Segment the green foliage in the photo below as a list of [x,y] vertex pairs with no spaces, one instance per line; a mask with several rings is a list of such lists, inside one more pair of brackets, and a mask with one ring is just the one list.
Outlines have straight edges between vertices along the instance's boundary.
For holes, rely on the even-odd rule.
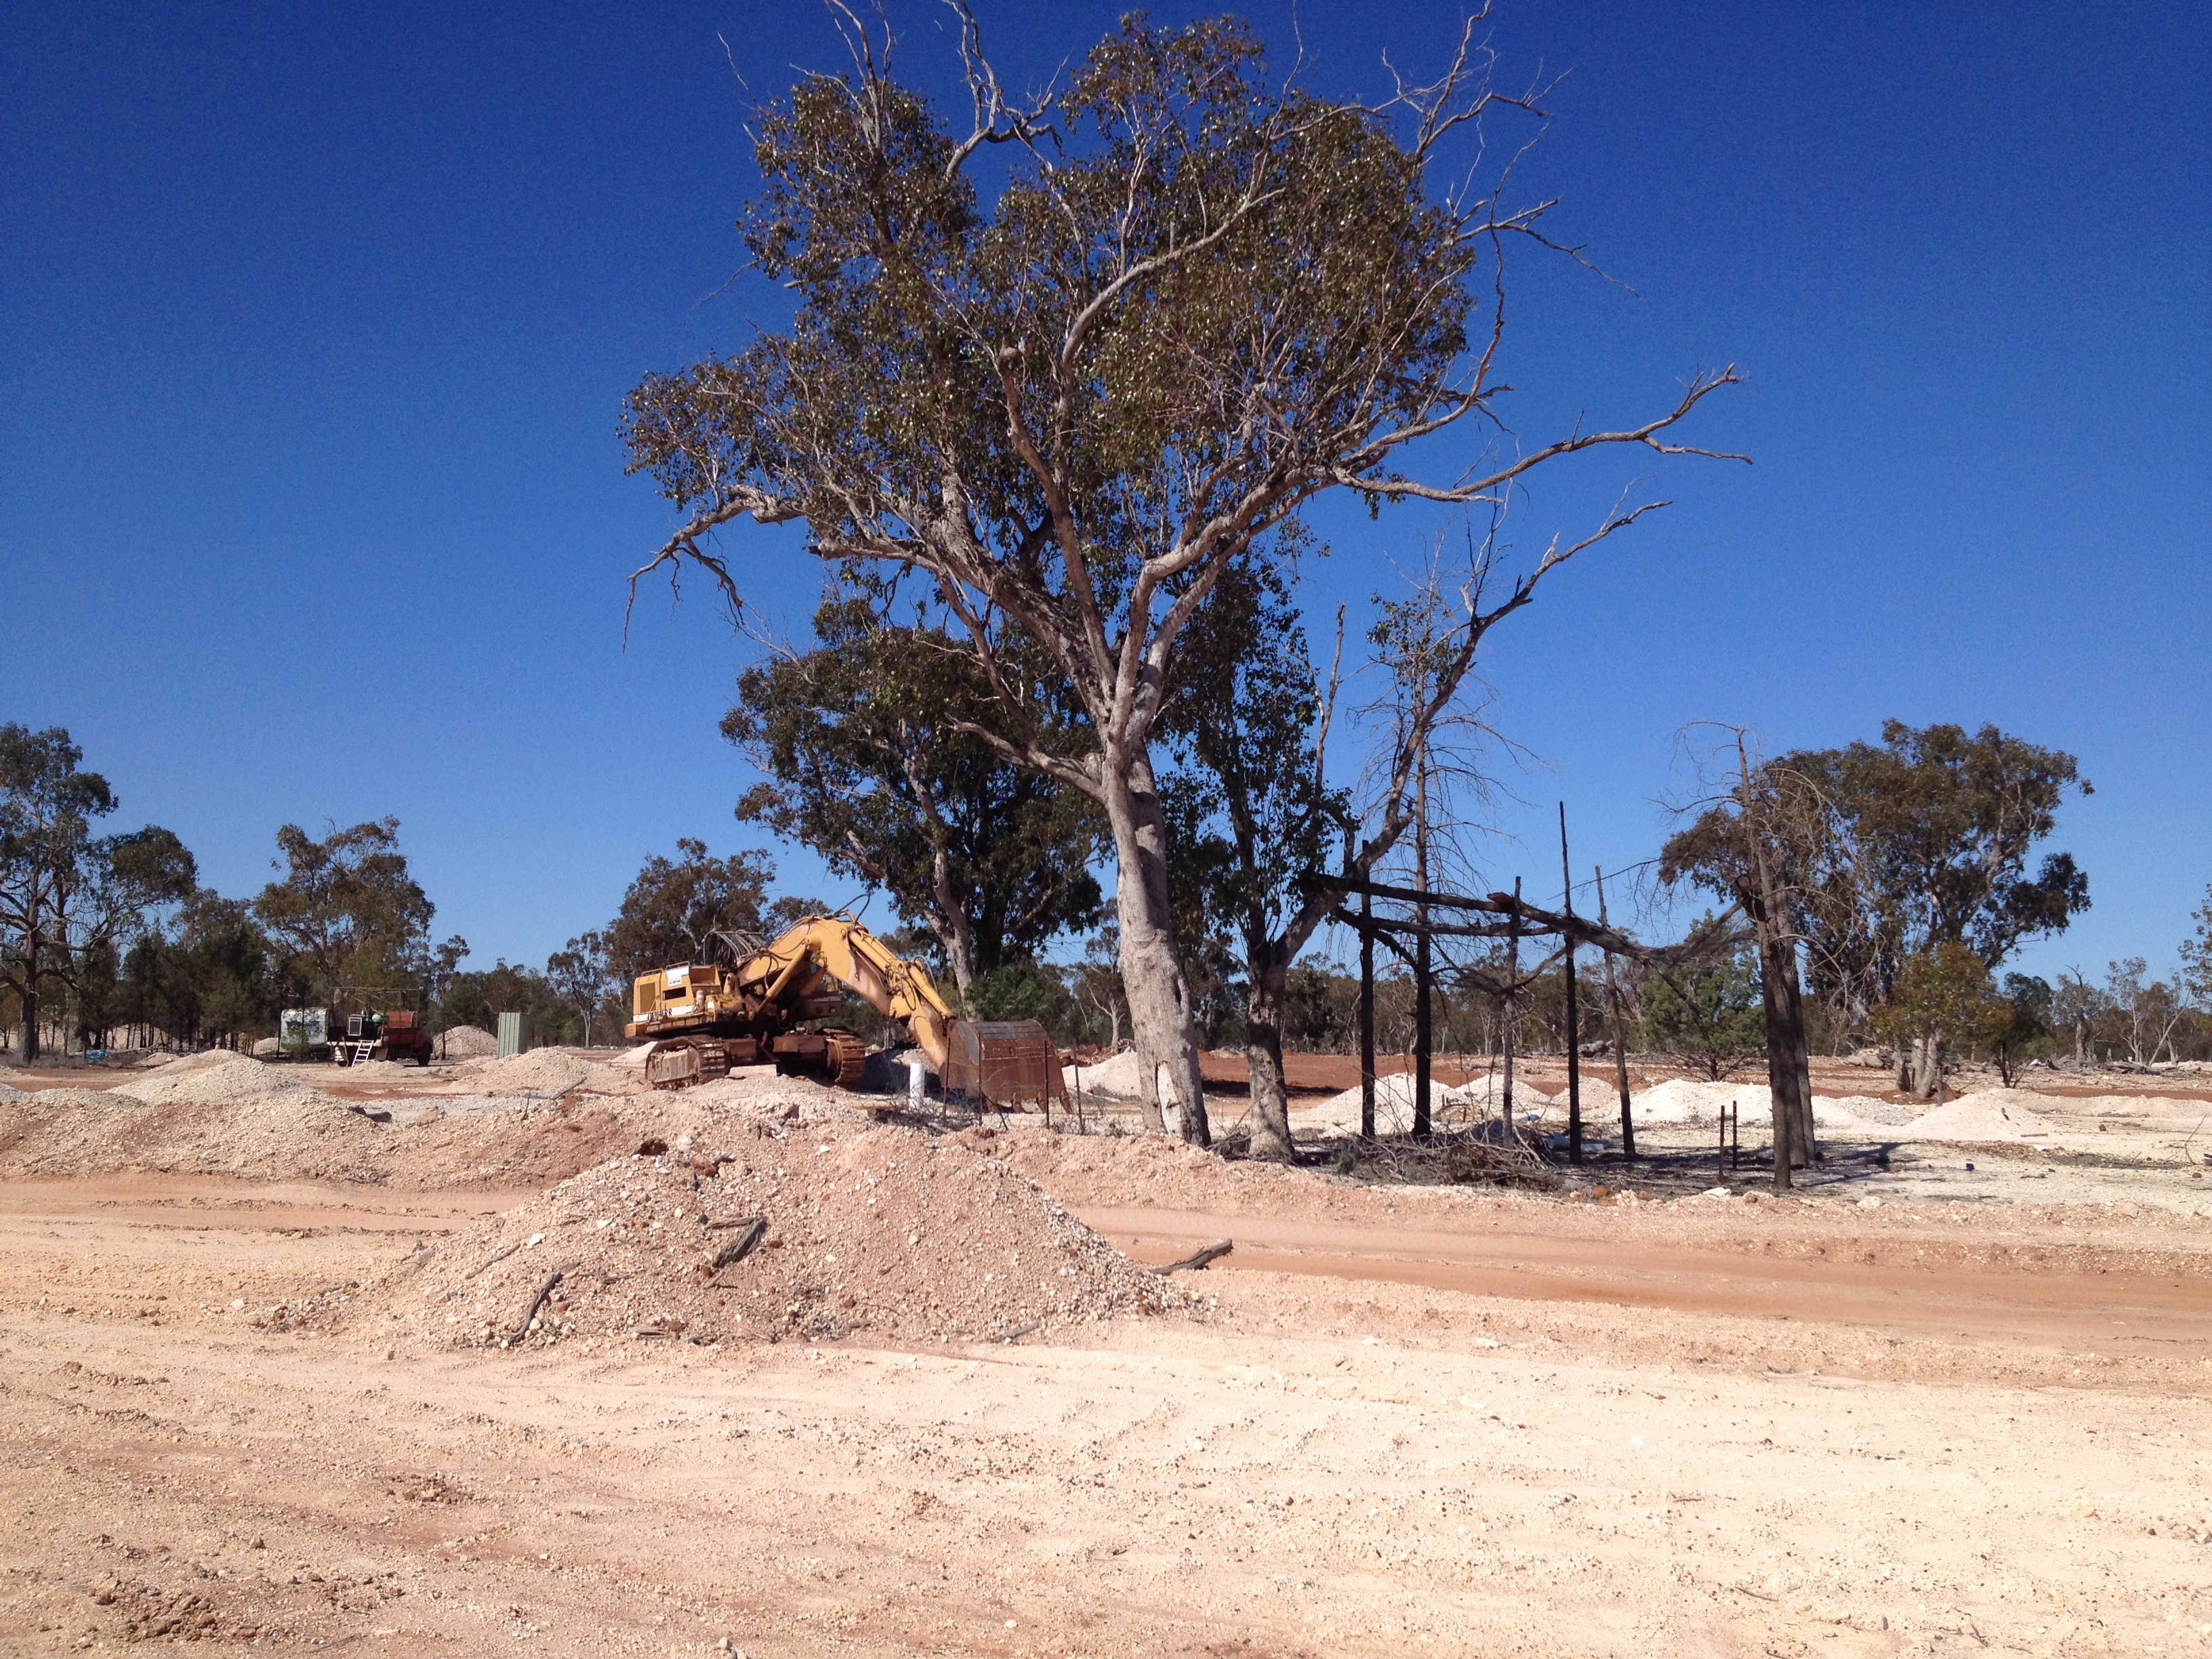
[[2199,1012],[2212,1012],[2212,884],[2208,884],[2203,904],[2191,915],[2197,925],[2194,933],[2180,945],[2179,953],[2182,966],[2180,982],[2186,994],[2192,1000]]
[[1961,943],[1994,970],[2027,939],[2057,933],[2089,904],[2087,878],[2065,852],[2046,854],[2032,876],[2027,871],[2033,848],[2054,831],[2057,811],[2070,788],[2091,793],[2072,755],[2031,744],[1987,725],[1971,736],[1960,726],[1939,724],[1917,730],[1893,719],[1884,723],[1881,746],[1858,742],[1839,750],[1787,754],[1773,766],[1806,780],[1833,808],[1861,889],[1847,918],[1831,918],[1817,905],[1808,915],[1816,968],[1831,958],[1856,960],[1862,981],[1880,994],[1895,983],[1905,957]]
[[156,1030],[184,1047],[222,1041],[239,1042],[272,1031],[280,1008],[304,1001],[307,988],[287,971],[280,953],[254,922],[248,904],[203,890],[184,908],[172,929],[144,935],[125,956],[113,1022]]
[[277,833],[282,880],[269,884],[252,905],[253,918],[288,957],[288,969],[306,983],[313,998],[336,1006],[349,1002],[356,993],[384,993],[371,999],[381,1006],[397,1006],[394,993],[420,998],[432,958],[427,932],[435,908],[410,874],[398,844],[398,819],[389,817],[313,838],[296,825],[283,825]]
[[2000,995],[2005,1011],[1993,1021],[1985,1036],[2005,1084],[2010,1085],[2020,1061],[2051,1048],[2057,994],[2047,981],[2013,972],[2005,976]]
[[2073,756],[2028,744],[1989,726],[1972,734],[1953,724],[1916,729],[1893,720],[1884,723],[1881,743],[1793,752],[1750,767],[1752,775],[1665,844],[1662,878],[1688,881],[1755,909],[1765,890],[1775,894],[1778,921],[1802,943],[1811,988],[1845,1030],[1891,996],[1908,959],[1948,944],[1963,944],[1994,969],[2026,939],[2061,931],[2089,903],[2087,878],[2067,853],[2047,854],[2030,874],[2033,850],[2055,830],[2057,811],[2070,789],[2089,793]]
[[1981,956],[1972,947],[1954,940],[1907,958],[1889,1002],[1875,1012],[1871,1026],[1879,1038],[1899,1048],[1918,1042],[1956,1049],[1990,1045],[2009,1030],[2016,1012],[2013,1004],[1999,995]]
[[1282,1029],[1284,1046],[1291,1051],[1315,1053],[1349,1052],[1358,1044],[1358,979],[1330,962],[1294,965],[1285,976]]
[[1654,974],[1643,987],[1642,1046],[1669,1055],[1717,1080],[1765,1051],[1765,1023],[1757,964],[1747,951],[1724,962]]
[[1181,769],[1164,781],[1173,845],[1170,870],[1179,937],[1187,951],[1200,939],[1232,940],[1239,974],[1250,975],[1306,899],[1298,878],[1328,865],[1354,822],[1347,791],[1328,787],[1322,773],[1323,696],[1308,653],[1306,634],[1289,586],[1278,570],[1248,560],[1226,568],[1188,627],[1181,676],[1163,728]]
[[[1091,869],[1104,849],[1103,816],[1078,789],[1013,764],[969,727],[990,721],[993,699],[978,668],[940,629],[883,625],[863,600],[827,599],[814,617],[818,647],[746,669],[721,731],[770,778],[742,798],[737,815],[816,850],[834,871],[886,891],[902,918],[932,933],[961,982],[1037,955],[1054,937],[1095,921],[1102,895]],[[1042,662],[1024,661],[1024,672],[1042,688],[1055,683]],[[1075,716],[1063,708],[1049,717],[1063,726]]]
[[550,955],[544,976],[568,1017],[581,1024],[580,1041],[595,1045],[620,1042],[623,1024],[630,1014],[628,986],[614,973],[609,958],[609,932],[593,929],[569,940],[564,949]]
[[638,975],[672,965],[730,960],[733,952],[717,935],[728,931],[757,935],[776,929],[784,911],[769,907],[766,893],[775,869],[764,854],[749,849],[717,860],[700,840],[679,837],[678,860],[651,854],[625,892],[618,914],[605,932],[603,952],[608,972],[623,986]]
[[[650,376],[630,397],[625,434],[634,460],[685,507],[753,499],[806,520],[818,551],[858,547],[893,560],[976,536],[983,555],[1030,571],[1029,589],[992,595],[1015,609],[1121,605],[1137,586],[1136,564],[1167,526],[1215,520],[1271,476],[1260,511],[1222,518],[1224,557],[1313,492],[1355,477],[1387,493],[1391,430],[1444,410],[1446,378],[1468,343],[1468,279],[1491,247],[1425,195],[1424,156],[1398,143],[1386,118],[1286,88],[1266,73],[1256,40],[1226,19],[1158,30],[1133,15],[1080,65],[1048,118],[1057,142],[1018,158],[994,210],[984,210],[952,135],[923,95],[871,72],[811,76],[755,117],[762,195],[746,211],[743,234],[759,269],[799,297],[791,331],[675,374]],[[948,469],[964,480],[959,512],[940,521]],[[1058,520],[1080,526],[1081,550],[1039,530]],[[1008,406],[1035,412],[1034,430],[1009,434]],[[1079,682],[1112,669],[1107,659],[1072,664]],[[1079,684],[1087,705],[1111,699],[1109,686]],[[1145,260],[1157,261],[1141,281],[1120,280]]]
[[1068,1042],[1082,1030],[1080,1012],[1061,972],[1050,965],[1026,962],[1003,964],[975,979],[971,988],[970,1000],[975,1018],[986,1020],[1036,1019],[1042,1023],[1058,1042]]

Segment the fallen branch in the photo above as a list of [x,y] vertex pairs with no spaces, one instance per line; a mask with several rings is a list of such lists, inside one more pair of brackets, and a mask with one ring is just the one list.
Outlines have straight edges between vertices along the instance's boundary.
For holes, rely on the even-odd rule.
[[741,1224],[743,1229],[737,1237],[722,1246],[708,1265],[706,1272],[710,1278],[727,1267],[740,1261],[755,1249],[765,1237],[766,1224],[764,1218],[754,1217]]
[[525,1310],[517,1328],[508,1340],[510,1343],[519,1341],[527,1334],[532,1322],[547,1297],[563,1278],[563,1270],[556,1269],[539,1285]]
[[1187,1257],[1170,1264],[1152,1269],[1154,1273],[1163,1276],[1178,1272],[1203,1270],[1212,1261],[1230,1254],[1234,1249],[1233,1240],[1225,1238],[1206,1246]]
[[498,1262],[516,1253],[523,1247],[518,1243],[510,1245],[495,1253],[472,1268],[464,1276],[465,1279],[471,1279]]

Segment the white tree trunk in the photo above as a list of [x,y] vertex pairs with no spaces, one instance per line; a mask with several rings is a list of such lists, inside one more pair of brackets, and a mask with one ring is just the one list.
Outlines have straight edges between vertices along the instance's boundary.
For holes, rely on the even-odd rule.
[[1127,769],[1126,783],[1120,782],[1109,761],[1105,805],[1115,846],[1121,967],[1139,1063],[1139,1103],[1146,1129],[1158,1133],[1166,1128],[1157,1079],[1164,1066],[1180,1106],[1180,1127],[1186,1142],[1211,1145],[1188,991],[1173,934],[1167,874],[1167,836],[1149,764],[1141,757]]

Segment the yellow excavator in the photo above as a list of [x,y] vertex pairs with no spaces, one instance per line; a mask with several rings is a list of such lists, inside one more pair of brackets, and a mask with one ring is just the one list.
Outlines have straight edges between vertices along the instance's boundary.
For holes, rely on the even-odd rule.
[[900,957],[857,922],[841,916],[805,917],[769,944],[737,937],[740,957],[735,966],[685,964],[639,975],[633,985],[633,1018],[623,1029],[631,1040],[653,1042],[645,1063],[647,1079],[656,1089],[678,1089],[726,1075],[732,1066],[774,1061],[781,1070],[815,1073],[842,1086],[861,1079],[867,1052],[859,1035],[837,1029],[800,1030],[802,1024],[832,1018],[842,1009],[848,989],[884,1015],[905,1021],[915,1042],[940,1069],[947,1061],[952,1012],[925,969]]

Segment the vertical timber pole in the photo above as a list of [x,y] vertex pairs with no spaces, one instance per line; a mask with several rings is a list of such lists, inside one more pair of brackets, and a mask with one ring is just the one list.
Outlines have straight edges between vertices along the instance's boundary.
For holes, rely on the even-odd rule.
[[1516,1029],[1513,1002],[1518,988],[1518,938],[1520,921],[1521,878],[1516,875],[1514,890],[1514,910],[1509,921],[1509,949],[1505,994],[1502,1006],[1503,1034],[1503,1060],[1502,1116],[1510,1144],[1514,1137],[1514,1073]]
[[1359,1034],[1362,1087],[1360,1133],[1363,1139],[1371,1142],[1376,1137],[1376,1101],[1375,980],[1371,891],[1362,890],[1361,900]]
[[1559,804],[1565,894],[1563,913],[1565,921],[1564,963],[1565,1012],[1565,1040],[1569,1103],[1569,1162],[1576,1166],[1583,1164],[1582,1121],[1578,1054],[1579,1035],[1576,965],[1576,935],[1573,930],[1571,869],[1569,866],[1565,810],[1563,802]]
[[[1609,948],[1603,952],[1606,982],[1611,1015],[1616,1062],[1616,1079],[1620,1109],[1624,1161],[1636,1158],[1630,1087],[1626,1054],[1626,1032],[1623,1006],[1616,980],[1613,953]],[[1601,927],[1609,929],[1601,866],[1594,866]]]
[[1431,1127],[1431,937],[1427,924],[1427,907],[1423,905],[1416,954],[1416,976],[1415,1089],[1413,1131],[1416,1141],[1427,1141]]
[[1423,897],[1417,908],[1418,934],[1415,968],[1415,1084],[1412,1135],[1418,1144],[1429,1140],[1431,1128],[1431,909],[1425,901],[1428,890],[1426,757],[1424,750],[1418,780],[1418,801],[1415,829],[1417,886]]

